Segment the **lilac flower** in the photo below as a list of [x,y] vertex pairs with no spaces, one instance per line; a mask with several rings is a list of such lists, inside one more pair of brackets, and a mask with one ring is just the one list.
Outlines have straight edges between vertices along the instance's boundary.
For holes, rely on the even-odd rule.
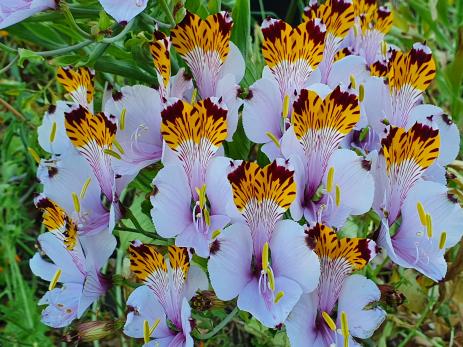
[[[44,211],[43,217],[45,226],[50,232],[40,235],[38,239],[41,251],[53,262],[44,261],[40,253],[36,253],[30,261],[30,266],[33,273],[45,280],[50,281],[49,290],[39,302],[40,305],[48,305],[42,313],[42,321],[46,324],[55,328],[67,326],[75,319],[81,317],[88,307],[107,291],[111,283],[101,275],[100,270],[106,263],[116,246],[116,241],[113,235],[106,232],[101,232],[91,235],[78,235],[76,222],[56,203],[46,197],[40,196],[36,200],[37,206]],[[64,284],[59,288],[54,288],[58,282]]]
[[463,221],[463,211],[454,197],[450,194],[445,186],[438,183],[422,180],[417,183],[408,193],[401,209],[401,223],[394,235],[390,236],[388,223],[384,221],[378,239],[378,244],[386,249],[390,258],[396,263],[405,268],[413,268],[430,278],[436,281],[442,280],[446,274],[447,264],[444,257],[446,250],[457,244],[463,235],[461,228]]
[[[225,158],[214,158],[215,154],[227,136],[227,110],[223,104],[214,98],[208,98],[193,105],[181,100],[174,101],[162,111],[162,120],[161,129],[166,145],[164,161],[165,167],[158,173],[153,182],[156,192],[151,199],[153,206],[151,213],[157,232],[164,237],[176,237],[176,246],[193,247],[198,255],[206,258],[209,254],[209,245],[213,232],[224,227],[230,220],[225,210],[228,195],[231,201],[231,191],[225,197],[222,193],[226,188],[220,178],[225,176],[229,161]],[[171,218],[172,214],[176,215],[175,219]]]
[[238,124],[238,111],[243,101],[238,97],[239,83],[243,77],[245,69],[244,60],[238,48],[230,41],[231,29],[233,24],[232,19],[227,12],[220,12],[209,16],[204,20],[195,14],[188,12],[180,24],[171,30],[171,41],[177,52],[186,62],[192,73],[198,89],[199,96],[203,99],[213,97],[222,98],[228,109],[227,126],[228,131],[227,140],[231,141]]
[[224,229],[214,240],[211,246],[211,253],[208,265],[211,283],[218,297],[222,300],[231,300],[238,295],[238,308],[249,312],[265,326],[274,327],[283,322],[302,294],[312,291],[318,282],[319,272],[319,263],[316,255],[305,247],[302,227],[290,220],[280,220],[294,199],[295,193],[295,185],[292,171],[274,162],[262,169],[254,162],[244,162],[228,175],[232,187],[235,207],[241,214],[242,222],[238,222]]
[[198,289],[204,290],[208,288],[207,276],[196,266],[190,266],[188,253],[186,249],[173,246],[169,246],[168,251],[169,262],[167,262],[164,255],[157,250],[156,246],[143,244],[138,241],[134,241],[129,249],[131,264],[131,269],[144,284],[132,292],[127,302],[129,311],[124,329],[126,335],[138,338],[144,337],[145,346],[184,346],[193,347],[193,340],[190,335],[191,329],[191,309],[188,302]]
[[323,91],[314,91],[303,89],[294,104],[293,109],[292,125],[283,136],[281,143],[282,154],[288,159],[295,169],[295,179],[297,183],[297,197],[291,208],[291,215],[296,221],[303,217],[312,222],[321,221],[333,226],[342,226],[348,216],[352,214],[357,215],[367,212],[370,208],[373,200],[374,188],[374,183],[369,171],[370,164],[350,150],[338,148],[342,140],[353,128],[360,118],[360,111],[357,97],[348,91],[344,92],[338,87],[330,93]]
[[[379,307],[365,308],[380,299],[380,291],[373,282],[360,275],[351,275],[353,271],[362,269],[377,253],[375,242],[367,239],[353,238],[338,239],[336,233],[331,229],[321,224],[316,225],[306,229],[306,248],[313,249],[320,258],[321,268],[320,280],[316,291],[302,296],[286,321],[286,330],[292,346],[330,346],[334,345],[339,346],[360,346],[353,340],[352,336],[359,338],[369,338],[385,318],[385,312]],[[332,317],[335,313],[337,308],[337,318]]]
[[27,18],[39,12],[49,9],[55,9],[57,5],[57,1],[53,0],[2,0],[2,2],[0,5],[0,29],[3,29],[7,27],[22,21]]
[[130,21],[136,16],[142,12],[147,6],[148,0],[99,0],[105,11],[119,23],[125,24]]

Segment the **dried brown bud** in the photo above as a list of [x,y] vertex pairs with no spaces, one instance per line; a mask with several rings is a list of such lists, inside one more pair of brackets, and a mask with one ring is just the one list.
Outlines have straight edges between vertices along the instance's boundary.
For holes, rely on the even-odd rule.
[[380,301],[385,305],[395,307],[400,305],[404,302],[405,296],[394,288],[393,286],[389,285],[378,285],[381,295]]
[[225,306],[224,302],[218,299],[213,291],[201,291],[196,294],[191,300],[191,304],[192,308],[198,311],[202,312],[207,311],[211,309],[218,308],[224,308]]

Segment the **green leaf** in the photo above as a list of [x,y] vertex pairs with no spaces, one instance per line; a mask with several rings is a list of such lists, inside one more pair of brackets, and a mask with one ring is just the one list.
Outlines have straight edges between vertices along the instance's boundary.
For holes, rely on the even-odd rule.
[[51,60],[51,63],[52,65],[61,66],[76,65],[82,58],[83,57],[73,54],[69,54],[71,55],[65,55],[57,57]]
[[246,58],[249,50],[250,40],[251,17],[250,10],[250,0],[236,0],[235,5],[233,8],[232,15],[234,23],[232,32],[231,36],[231,40],[235,43],[240,50],[244,57]]
[[112,25],[112,21],[110,17],[107,15],[105,11],[100,11],[99,16],[99,29],[103,31],[107,29]]
[[24,67],[23,64],[25,60],[32,61],[41,61],[45,59],[34,52],[26,49],[19,48],[18,51],[19,55],[19,59],[18,64],[20,67]]
[[237,129],[233,137],[233,142],[224,142],[224,147],[228,157],[235,159],[247,159],[251,148],[251,143],[245,134],[241,119],[240,120]]

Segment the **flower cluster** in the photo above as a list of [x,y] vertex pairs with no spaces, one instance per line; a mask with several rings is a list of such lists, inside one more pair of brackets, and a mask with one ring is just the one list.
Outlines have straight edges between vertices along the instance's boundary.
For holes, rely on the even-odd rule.
[[[150,47],[159,86],[155,89],[139,85],[104,91],[101,112],[94,112],[94,72],[86,67],[58,69],[57,78],[70,97],[50,107],[39,130],[39,142],[50,158],[39,160],[38,177],[44,190],[34,201],[43,212],[43,223],[48,231],[39,237],[40,251],[30,261],[32,272],[51,283],[40,304],[46,305],[42,322],[53,327],[66,327],[110,288],[111,280],[101,272],[117,245],[112,231],[125,212],[121,197],[128,184],[147,166],[161,161],[162,167],[152,182],[151,215],[157,237],[166,238],[168,248],[135,241],[129,246],[130,269],[141,285],[132,292],[127,301],[126,335],[144,340],[146,346],[193,346],[191,299],[198,290],[213,290],[218,301],[236,300],[236,306],[270,328],[285,327],[292,346],[357,346],[359,339],[369,338],[386,318],[377,284],[359,272],[381,252],[401,267],[412,268],[437,282],[446,276],[445,251],[461,240],[463,213],[455,198],[447,192],[445,166],[455,159],[459,148],[459,133],[451,118],[436,106],[423,103],[423,93],[434,79],[436,67],[429,47],[418,42],[407,52],[383,41],[392,24],[392,12],[368,0],[327,0],[323,5],[311,0],[303,15],[303,22],[294,28],[280,19],[265,19],[262,24],[262,54],[266,64],[261,77],[244,92],[239,85],[245,73],[245,63],[239,49],[229,40],[234,22],[228,13],[220,12],[203,19],[191,12],[167,34],[155,31]],[[266,166],[247,159],[233,160],[227,157],[224,144],[231,142],[240,122],[247,137],[268,157]],[[347,220],[368,214],[377,215],[377,232],[366,237],[342,237]],[[171,45],[187,66],[172,76]],[[197,266],[192,256],[207,259],[207,269]]]

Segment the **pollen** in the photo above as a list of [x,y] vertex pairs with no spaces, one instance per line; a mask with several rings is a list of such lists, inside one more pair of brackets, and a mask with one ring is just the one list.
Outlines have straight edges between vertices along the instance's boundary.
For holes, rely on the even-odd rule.
[[358,98],[359,102],[363,102],[365,94],[364,84],[360,84],[359,89],[359,94]]
[[285,95],[283,102],[282,117],[285,118],[288,116],[290,103],[290,99],[288,95]]
[[426,226],[427,223],[426,218],[426,214],[423,206],[421,202],[418,202],[417,205],[417,209],[420,220],[422,225],[425,226]]
[[326,189],[329,194],[332,191],[333,187],[334,171],[334,167],[330,167],[329,172],[328,170],[327,181],[327,185]]
[[57,269],[49,285],[49,291],[53,290],[56,286],[56,285],[59,280],[62,273],[62,271],[61,269]]
[[89,177],[84,183],[79,196],[80,196],[80,199],[83,199],[84,198],[89,185],[91,182],[91,178]]
[[387,54],[387,43],[384,41],[382,41],[381,46],[381,53],[385,58]]
[[430,214],[426,214],[426,230],[428,238],[432,238],[433,234],[432,225],[432,218]]
[[328,326],[332,331],[336,331],[336,325],[332,318],[330,316],[326,311],[323,311],[322,314],[322,316]]
[[336,185],[335,198],[336,206],[338,207],[340,206],[341,198],[341,190],[339,185]]
[[263,271],[267,271],[269,266],[269,247],[268,242],[266,242],[263,247],[262,254],[262,267]]
[[446,243],[447,234],[444,230],[441,234],[439,242],[439,249],[443,249],[444,248]]
[[284,295],[284,291],[279,291],[276,295],[274,301],[275,305],[276,304],[282,299]]
[[72,192],[72,197],[75,211],[78,213],[80,213],[80,203],[78,195],[74,192]]
[[57,127],[56,122],[53,122],[52,124],[52,128],[50,134],[50,139],[49,137],[50,143],[51,143],[55,142],[53,141],[55,140]]
[[211,237],[213,238],[211,239],[214,239],[218,237],[221,233],[221,231],[222,230],[218,229],[213,232]]
[[352,88],[355,89],[356,87],[356,82],[355,77],[352,73],[350,76],[350,83]]

